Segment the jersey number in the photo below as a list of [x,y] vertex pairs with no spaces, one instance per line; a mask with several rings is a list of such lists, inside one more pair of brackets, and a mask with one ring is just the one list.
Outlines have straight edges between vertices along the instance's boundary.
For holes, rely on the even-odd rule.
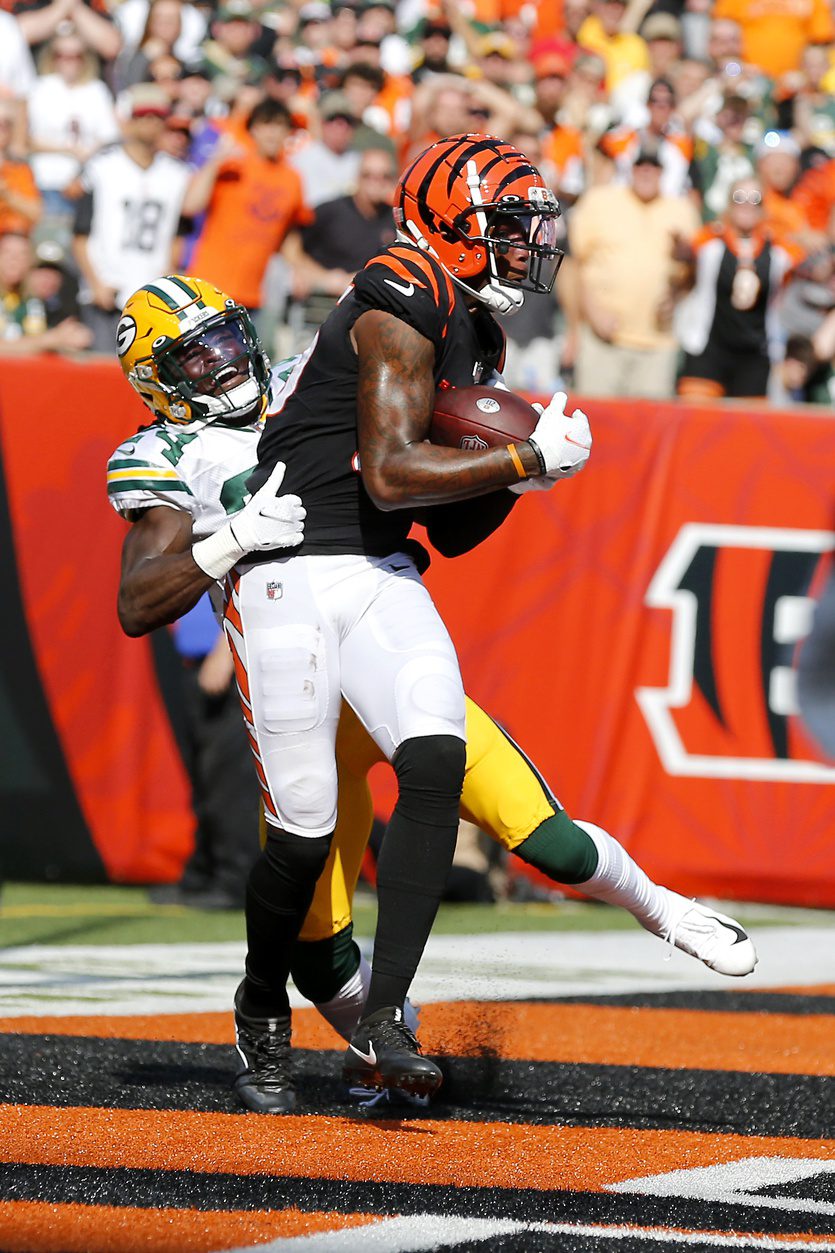
[[142,252],[152,252],[156,247],[164,206],[162,202],[151,200],[132,201],[126,199],[123,204],[125,216],[122,243],[124,248]]

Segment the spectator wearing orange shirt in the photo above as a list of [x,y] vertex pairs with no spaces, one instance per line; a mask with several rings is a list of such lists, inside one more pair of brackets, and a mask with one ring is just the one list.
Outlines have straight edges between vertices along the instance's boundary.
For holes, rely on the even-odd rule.
[[192,270],[224,290],[251,311],[258,311],[262,303],[262,286],[268,263],[292,227],[308,224],[312,217],[304,199],[300,176],[284,159],[284,146],[291,130],[288,110],[278,102],[268,99],[256,105],[247,122],[247,148],[240,147],[231,136],[224,136],[212,156],[192,177],[183,205],[183,213],[190,217],[206,209],[206,218],[192,258]]
[[579,128],[561,123],[559,116],[564,100],[567,79],[571,68],[569,60],[562,53],[549,51],[534,60],[535,88],[535,108],[548,128],[542,143],[542,161],[549,165],[554,173],[552,185],[562,204],[573,204],[585,187],[583,134]]
[[11,159],[8,154],[13,137],[15,121],[14,104],[10,101],[0,101],[0,233],[11,232],[29,234],[41,216],[42,202],[30,167],[24,162]]
[[835,41],[835,28],[828,0],[770,0],[766,5],[760,0],[717,0],[713,12],[714,19],[729,19],[739,24],[742,30],[744,58],[773,79],[799,67],[804,48],[809,44],[827,44]]
[[676,311],[676,326],[685,357],[678,389],[680,395],[699,400],[723,398],[762,398],[767,396],[771,359],[776,357],[780,334],[775,315],[775,301],[788,274],[803,256],[799,249],[775,241],[765,223],[762,185],[752,176],[741,179],[732,187],[729,203],[722,219],[703,228],[693,241],[695,264],[693,289]]
[[835,158],[808,170],[799,180],[792,193],[792,199],[803,211],[811,228],[818,232],[826,232],[835,203]]
[[804,248],[814,247],[817,240],[800,205],[791,199],[791,193],[800,172],[800,147],[788,132],[767,131],[758,147],[756,171],[763,188],[765,223],[775,238],[789,240]]
[[599,144],[600,150],[614,162],[619,182],[629,183],[632,166],[639,152],[648,148],[658,152],[662,170],[661,195],[674,197],[684,195],[690,188],[689,168],[693,155],[693,144],[691,139],[674,120],[676,100],[674,87],[667,79],[659,78],[651,84],[647,101],[649,120],[646,128],[636,129],[626,126],[616,127],[602,136]]

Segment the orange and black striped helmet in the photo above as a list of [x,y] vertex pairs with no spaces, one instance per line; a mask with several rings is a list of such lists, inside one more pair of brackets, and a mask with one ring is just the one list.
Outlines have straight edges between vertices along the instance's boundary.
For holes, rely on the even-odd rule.
[[[403,174],[395,194],[394,207],[395,222],[403,236],[435,255],[452,278],[490,305],[501,308],[489,295],[494,290],[507,293],[507,289],[550,292],[564,252],[557,245],[557,219],[560,213],[558,201],[530,160],[512,145],[494,137],[472,134],[441,139],[422,153]],[[512,247],[528,253],[527,272],[508,272],[499,259],[508,252],[507,235],[513,235]],[[519,293],[512,301],[517,308],[523,298]]]

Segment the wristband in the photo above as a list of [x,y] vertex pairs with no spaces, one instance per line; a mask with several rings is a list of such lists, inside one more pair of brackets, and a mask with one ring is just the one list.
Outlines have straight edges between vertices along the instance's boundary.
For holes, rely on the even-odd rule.
[[210,577],[217,580],[223,578],[226,574],[244,554],[244,550],[236,540],[230,522],[216,532],[193,545],[191,551],[193,559],[200,569]]
[[517,448],[513,442],[505,446],[508,453],[518,474],[519,479],[523,480],[529,477],[527,472],[523,464]]
[[539,464],[541,474],[545,476],[548,472],[548,467],[544,455],[532,436],[528,437],[528,441],[536,457]]

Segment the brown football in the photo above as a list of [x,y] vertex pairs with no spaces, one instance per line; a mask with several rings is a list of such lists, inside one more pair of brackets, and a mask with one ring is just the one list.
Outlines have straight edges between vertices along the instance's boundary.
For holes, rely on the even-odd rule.
[[463,449],[476,449],[501,446],[527,439],[532,434],[540,415],[518,394],[487,386],[470,386],[437,390],[429,437],[434,444]]

